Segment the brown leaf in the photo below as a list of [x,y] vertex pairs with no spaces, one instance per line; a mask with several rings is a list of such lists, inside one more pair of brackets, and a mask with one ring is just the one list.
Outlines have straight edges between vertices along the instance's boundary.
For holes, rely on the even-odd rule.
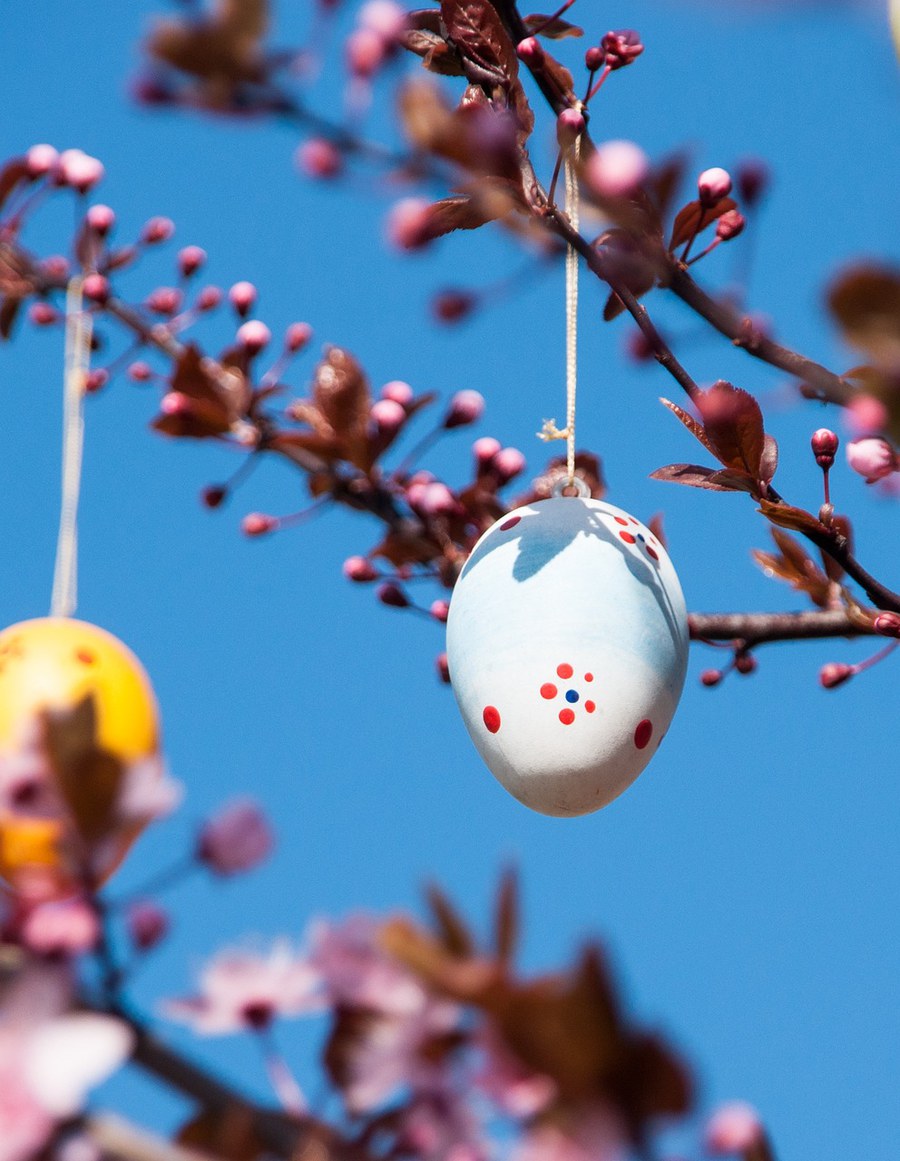
[[563,92],[571,92],[574,88],[574,79],[570,70],[549,53],[545,53],[542,65],[542,70],[554,85]]
[[772,523],[779,526],[810,534],[815,538],[819,538],[828,534],[828,529],[812,514],[802,509],[783,503],[776,503],[763,498],[759,502],[759,511]]
[[227,1161],[256,1161],[268,1151],[256,1133],[254,1111],[248,1106],[235,1102],[223,1108],[207,1109],[200,1112],[183,1125],[175,1137],[176,1142],[184,1147]]
[[371,1010],[340,1005],[335,1008],[331,1030],[323,1049],[323,1062],[329,1078],[340,1091],[347,1088],[356,1076],[355,1062],[363,1046],[371,1037],[376,1026],[387,1022],[387,1018]]
[[482,179],[484,184],[470,186],[471,193],[452,196],[433,203],[427,211],[422,229],[423,238],[434,239],[457,230],[474,230],[491,221],[503,218],[513,210],[515,202],[508,189],[495,184],[488,184],[488,179]]
[[828,289],[828,307],[849,342],[866,353],[879,366],[900,368],[900,269],[872,264],[861,264],[844,271]]
[[749,490],[745,488],[738,488],[727,479],[716,479],[723,474],[710,468],[698,465],[679,463],[664,466],[651,473],[649,478],[667,482],[672,482],[717,491]]
[[406,22],[408,27],[413,29],[429,31],[439,35],[441,31],[441,14],[439,8],[427,8],[410,11],[407,15]]
[[439,75],[464,76],[464,71],[462,60],[455,46],[449,44],[439,33],[425,29],[409,28],[400,34],[400,41],[406,49],[423,58],[423,66]]
[[21,309],[23,299],[16,297],[7,296],[0,304],[0,336],[4,341],[9,339],[14,325]]
[[108,836],[115,824],[115,810],[123,773],[122,763],[98,745],[96,729],[96,709],[93,697],[89,695],[71,709],[44,711],[43,722],[45,744],[59,789],[74,819],[79,835],[89,846]]
[[695,402],[703,421],[709,447],[726,468],[745,473],[758,482],[762,477],[762,460],[765,447],[765,437],[762,414],[756,399],[747,392],[723,380],[718,380],[712,387],[698,395]]
[[441,942],[429,934],[423,932],[408,919],[399,917],[384,924],[379,934],[379,942],[384,950],[412,970],[431,988],[461,1002],[484,1004],[499,985],[500,974],[497,967],[492,961],[473,957],[461,958],[448,953]]
[[477,66],[478,71],[485,74],[472,79],[486,79],[505,86],[513,82],[518,76],[518,60],[513,42],[489,0],[441,0],[441,15],[449,36],[467,60]]
[[690,1111],[693,1098],[693,1087],[690,1075],[682,1063],[658,1036],[640,1033],[629,1037],[617,1085],[621,1094],[619,1104],[631,1128],[634,1139],[640,1140],[643,1135],[642,1129],[646,1122],[661,1116],[680,1116]]
[[426,891],[427,899],[438,929],[438,933],[446,950],[452,955],[463,957],[470,955],[474,949],[473,940],[465,923],[450,900],[436,884],[429,884]]
[[510,867],[502,875],[498,889],[495,911],[495,946],[498,957],[504,961],[510,961],[514,955],[518,940],[519,926],[518,879],[514,870]]
[[28,169],[24,158],[16,157],[7,162],[0,171],[0,208],[19,183],[28,179]]
[[12,244],[0,241],[0,294],[18,298],[24,297],[34,289],[34,282],[31,276],[28,264],[24,257]]
[[670,251],[680,246],[696,235],[702,232],[723,214],[738,207],[733,199],[727,197],[710,207],[704,207],[699,200],[690,202],[679,211],[675,219],[668,247]]
[[828,577],[815,563],[802,546],[786,532],[774,526],[770,531],[779,551],[776,555],[753,549],[752,556],[763,570],[786,581],[797,591],[806,592],[817,606],[824,608],[829,606],[833,593],[833,587]]
[[539,35],[549,39],[562,39],[568,37],[583,37],[583,29],[564,20],[557,16],[550,16],[538,14],[532,14],[524,17],[523,21],[530,35]]
[[707,450],[714,454],[711,443],[702,425],[680,406],[669,400],[661,397],[660,402],[670,410]]
[[668,539],[664,527],[664,517],[663,513],[656,513],[649,521],[647,526],[651,532],[665,549],[668,550]]
[[336,346],[329,348],[315,370],[313,380],[313,403],[337,438],[345,459],[366,471],[371,467],[372,457],[368,436],[368,428],[371,397],[368,381],[359,363],[350,352]]

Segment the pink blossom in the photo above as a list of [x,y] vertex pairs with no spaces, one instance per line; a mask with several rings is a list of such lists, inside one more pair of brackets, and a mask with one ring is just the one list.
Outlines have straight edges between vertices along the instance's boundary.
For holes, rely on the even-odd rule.
[[59,155],[56,171],[58,180],[64,184],[69,185],[81,193],[85,193],[102,180],[105,171],[101,162],[77,149],[69,149]]
[[544,1075],[531,1072],[512,1054],[491,1027],[485,1026],[482,1030],[479,1039],[483,1057],[482,1067],[475,1077],[475,1083],[501,1111],[513,1117],[523,1119],[532,1117],[541,1111],[555,1096],[556,1086],[552,1079]]
[[30,910],[21,924],[20,933],[23,943],[32,951],[42,955],[77,955],[91,950],[97,945],[100,935],[100,926],[96,911],[82,899],[74,898],[62,901],[42,903]]
[[309,959],[296,953],[286,940],[281,940],[265,953],[236,949],[222,951],[208,962],[200,975],[198,995],[167,1001],[163,1007],[165,1016],[191,1024],[196,1032],[206,1035],[219,1035],[265,1027],[278,1017],[291,1017],[318,1010],[321,1006],[319,972]]
[[389,46],[379,33],[370,28],[359,27],[349,35],[345,43],[345,51],[348,70],[356,77],[366,79],[372,77],[385,61]]
[[395,41],[400,35],[406,26],[407,16],[405,9],[393,0],[367,0],[360,10],[358,17],[360,26],[368,29],[380,36],[384,41]]
[[431,616],[441,623],[446,623],[449,613],[449,602],[444,599],[437,599],[431,603],[429,611]]
[[488,1157],[490,1150],[469,1102],[447,1086],[420,1093],[403,1110],[398,1130],[398,1142],[400,1155],[410,1155],[425,1161],[479,1161]]
[[707,1148],[714,1154],[744,1153],[763,1140],[764,1133],[758,1114],[752,1106],[743,1102],[731,1102],[722,1105],[717,1109],[707,1123],[705,1135]]
[[275,843],[267,818],[252,799],[243,798],[228,804],[206,822],[199,835],[197,846],[197,858],[218,875],[226,876],[252,869],[269,856]]
[[614,198],[626,197],[637,191],[649,172],[649,160],[643,150],[632,142],[624,140],[611,140],[599,146],[589,159],[585,168],[585,178],[590,188],[601,197]]
[[889,442],[879,437],[864,437],[849,442],[847,446],[847,460],[850,468],[865,478],[866,483],[871,484],[888,476],[897,469],[897,457]]
[[630,28],[607,32],[602,38],[600,47],[604,55],[604,62],[613,70],[628,66],[644,51],[644,46],[637,31]]
[[848,404],[843,413],[845,426],[856,436],[870,435],[884,429],[888,419],[887,409],[882,401],[870,395],[861,394],[854,397]]

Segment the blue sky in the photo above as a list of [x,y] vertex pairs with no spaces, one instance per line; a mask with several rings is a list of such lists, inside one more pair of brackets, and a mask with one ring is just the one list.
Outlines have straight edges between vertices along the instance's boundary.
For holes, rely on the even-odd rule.
[[[155,392],[123,381],[89,402],[82,525],[81,614],[123,637],[145,661],[161,700],[170,765],[189,787],[185,810],[143,840],[115,884],[125,892],[187,843],[197,820],[222,799],[249,790],[263,800],[280,833],[278,856],[264,869],[224,890],[199,881],[172,894],[176,932],[134,985],[141,1003],[188,988],[191,966],[221,944],[251,935],[300,934],[311,915],[416,907],[424,880],[439,879],[482,924],[499,868],[513,859],[523,872],[526,924],[523,964],[529,971],[560,964],[589,933],[605,938],[636,1017],[663,1028],[697,1066],[703,1106],[738,1096],[759,1106],[784,1157],[889,1159],[900,1141],[896,816],[896,662],[828,694],[816,685],[821,663],[864,657],[866,645],[839,642],[763,650],[758,675],[704,691],[697,675],[716,658],[697,651],[666,746],[630,791],[599,814],[573,821],[531,815],[492,781],[470,744],[448,691],[432,678],[441,628],[376,604],[371,591],[342,581],[342,559],[372,546],[378,529],[343,512],[257,543],[238,534],[239,516],[249,510],[289,511],[303,502],[299,478],[268,464],[224,511],[204,512],[196,493],[228,472],[233,459],[220,449],[169,442],[148,432]],[[433,289],[517,268],[513,244],[487,232],[446,240],[425,255],[398,259],[382,241],[383,214],[396,192],[379,180],[353,178],[346,187],[310,186],[291,167],[296,135],[284,125],[234,124],[136,109],[126,96],[140,35],[156,5],[12,6],[4,12],[3,156],[42,140],[99,155],[108,171],[98,196],[116,209],[123,240],[154,213],[174,217],[178,241],[208,250],[211,281],[255,280],[263,316],[276,333],[297,318],[313,325],[317,339],[292,380],[301,394],[321,342],[345,344],[363,361],[376,387],[394,377],[445,395],[465,386],[483,391],[490,405],[477,431],[522,448],[537,469],[545,452],[533,437],[544,416],[563,413],[562,270],[543,275],[457,330],[435,327],[426,310]],[[821,290],[837,264],[863,254],[897,257],[896,186],[900,170],[897,67],[880,10],[814,6],[758,12],[635,0],[611,8],[580,0],[578,18],[599,36],[610,26],[638,27],[648,48],[636,66],[610,82],[594,115],[594,135],[634,138],[655,158],[687,145],[696,170],[757,155],[771,163],[775,187],[758,220],[751,300],[787,342],[838,368],[852,363],[824,322]],[[627,324],[600,325],[598,287],[583,290],[579,442],[603,455],[613,501],[644,519],[661,510],[690,609],[799,608],[794,593],[763,578],[748,557],[769,535],[748,501],[650,482],[654,467],[695,456],[691,439],[656,400],[677,390],[659,369],[635,368],[620,357]],[[57,509],[61,334],[24,327],[0,357],[6,440],[0,467],[0,532],[5,548],[2,622],[44,614],[49,602]],[[760,396],[782,450],[779,489],[796,503],[817,506],[819,484],[806,443],[812,429],[837,419],[822,407],[782,408],[784,378],[711,337],[685,312],[662,302],[656,308],[698,381],[727,376]],[[840,463],[833,476],[837,504],[856,518],[858,553],[869,569],[897,588],[898,507],[875,497]],[[184,1114],[179,1104],[133,1077],[113,1084],[108,1097],[165,1127]],[[195,1047],[229,1074],[265,1090],[249,1048],[233,1042]],[[471,432],[459,432],[426,462],[456,483],[466,479]],[[138,295],[171,280],[174,249],[154,255],[122,284]],[[63,247],[71,207],[48,207],[31,238],[47,252]],[[307,26],[307,5],[279,5],[277,41],[296,44]],[[701,274],[715,286],[728,282],[729,254],[716,254]],[[336,63],[318,100],[322,110],[340,98]],[[309,1044],[307,1029],[287,1027],[284,1043],[301,1054]],[[213,348],[230,337],[225,317],[201,333]],[[389,103],[377,101],[370,130],[380,132]]]

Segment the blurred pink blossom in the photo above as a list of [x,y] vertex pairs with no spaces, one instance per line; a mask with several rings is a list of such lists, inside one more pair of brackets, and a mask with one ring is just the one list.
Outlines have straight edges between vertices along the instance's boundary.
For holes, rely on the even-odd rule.
[[764,1133],[759,1116],[755,1109],[747,1103],[736,1101],[721,1105],[713,1114],[707,1124],[705,1133],[707,1148],[714,1154],[744,1153],[762,1140]]
[[851,441],[846,448],[847,460],[851,469],[864,477],[866,482],[871,484],[888,476],[897,469],[897,458],[890,444],[880,437],[866,437]]
[[268,857],[273,847],[273,835],[265,815],[252,799],[242,798],[228,804],[206,822],[198,837],[197,858],[218,875],[227,876],[252,869]]
[[475,1077],[475,1083],[502,1112],[517,1118],[529,1118],[540,1112],[555,1096],[556,1086],[552,1079],[544,1075],[531,1072],[514,1056],[488,1025],[481,1030],[479,1039],[483,1058],[482,1067]]
[[20,933],[23,943],[31,950],[42,955],[77,955],[91,950],[97,945],[100,935],[100,926],[96,911],[84,899],[74,898],[61,901],[43,903],[31,909],[21,924]]
[[624,1128],[614,1111],[601,1105],[593,1105],[564,1125],[549,1123],[539,1124],[524,1134],[512,1153],[512,1161],[624,1161],[626,1154]]

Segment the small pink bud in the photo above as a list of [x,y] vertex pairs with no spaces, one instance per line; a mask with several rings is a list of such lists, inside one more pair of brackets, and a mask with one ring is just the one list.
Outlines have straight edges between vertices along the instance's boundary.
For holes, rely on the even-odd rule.
[[502,484],[508,482],[523,471],[526,465],[526,458],[520,450],[511,447],[507,447],[498,452],[493,459],[492,468],[499,478]]
[[386,60],[388,45],[380,34],[369,28],[361,27],[350,33],[345,42],[345,58],[348,69],[354,77],[364,79],[371,78]]
[[285,348],[292,353],[298,353],[306,347],[312,338],[313,332],[312,327],[308,324],[304,322],[298,322],[290,325],[287,329],[285,335]]
[[202,288],[197,297],[196,304],[198,310],[204,312],[212,310],[219,306],[222,300],[223,295],[221,289],[212,285],[210,285]]
[[86,394],[96,394],[109,382],[109,374],[107,370],[103,368],[96,368],[88,372],[83,386]]
[[239,281],[232,286],[228,293],[229,300],[234,308],[241,317],[245,317],[257,300],[257,288],[248,281]]
[[89,207],[85,216],[86,223],[89,228],[102,237],[107,235],[115,223],[115,213],[109,206],[102,204],[97,204]]
[[267,346],[271,339],[271,332],[267,325],[259,320],[249,320],[238,329],[236,337],[238,343],[251,355],[255,355],[259,353]]
[[631,64],[645,50],[639,35],[633,28],[607,32],[601,41],[601,48],[605,54],[605,62],[613,71]]
[[708,207],[714,206],[731,192],[732,186],[732,180],[730,174],[722,168],[714,167],[702,172],[698,179],[698,188],[699,198],[702,204]]
[[60,153],[56,172],[57,180],[62,184],[68,185],[81,193],[85,193],[96,185],[104,177],[104,167],[98,159],[91,157],[80,150],[72,149]]
[[161,398],[160,407],[162,414],[170,416],[177,416],[190,415],[193,410],[193,403],[190,397],[182,392],[174,391],[169,391]]
[[346,578],[357,583],[368,583],[376,579],[378,575],[377,571],[368,558],[356,555],[347,559],[342,566],[343,573]]
[[406,27],[407,21],[407,14],[404,8],[391,0],[368,0],[359,11],[358,18],[360,25],[374,32],[387,42],[396,41]]
[[130,379],[135,382],[147,382],[154,376],[151,368],[146,362],[140,361],[135,361],[128,366],[127,373]]
[[437,599],[431,604],[429,612],[431,616],[441,623],[446,623],[449,613],[449,602],[444,599]]
[[758,1114],[750,1105],[743,1102],[730,1102],[719,1107],[707,1123],[705,1135],[708,1150],[715,1155],[730,1154],[745,1154],[763,1141],[764,1133]]
[[427,483],[410,485],[407,492],[407,496],[411,507],[427,518],[434,518],[456,514],[459,508],[458,502],[450,489],[443,482],[436,481]]
[[557,117],[556,130],[557,141],[561,149],[570,149],[586,128],[586,122],[584,116],[577,108],[566,108]]
[[848,442],[846,451],[848,464],[852,470],[863,476],[868,485],[888,476],[897,469],[897,458],[890,444],[880,437],[865,437]]
[[386,582],[379,586],[376,592],[377,597],[380,602],[390,607],[403,608],[409,606],[409,601],[406,595],[400,587],[392,582]]
[[201,496],[201,501],[206,508],[215,509],[221,506],[227,497],[228,493],[228,489],[224,486],[220,485],[210,485],[203,489]]
[[636,362],[643,363],[655,358],[656,352],[653,344],[641,330],[636,329],[628,333],[626,340],[626,352]]
[[479,392],[469,389],[465,389],[456,393],[451,399],[443,424],[446,429],[450,429],[471,424],[480,419],[485,409],[485,400]]
[[404,408],[408,408],[412,403],[414,399],[414,392],[412,387],[408,383],[398,380],[393,380],[385,384],[381,390],[381,397],[386,400],[391,400],[399,404]]
[[538,39],[533,36],[525,38],[518,43],[516,47],[517,56],[529,67],[534,67],[540,65],[544,59],[544,50]]
[[883,612],[876,615],[873,625],[876,632],[882,635],[894,638],[900,638],[900,615],[894,612]]
[[585,52],[585,65],[588,70],[592,72],[596,72],[606,64],[606,54],[605,50],[598,46],[592,46]]
[[70,266],[68,259],[61,255],[54,255],[48,257],[41,262],[41,267],[48,278],[62,280],[68,277]]
[[446,653],[440,653],[436,659],[436,667],[439,679],[443,684],[450,684],[450,676],[448,660]]
[[753,673],[757,667],[757,662],[755,657],[749,653],[739,653],[735,659],[735,668],[737,672],[743,675],[748,675]]
[[478,302],[477,296],[470,292],[455,290],[448,290],[437,293],[432,304],[432,310],[438,321],[446,323],[454,323],[461,320],[470,314]]
[[219,876],[227,876],[252,869],[268,857],[274,845],[273,835],[267,819],[257,804],[252,799],[239,799],[223,808],[205,823],[197,839],[196,858]]
[[183,277],[190,277],[206,263],[207,254],[200,246],[191,245],[181,249],[177,257],[179,269]]
[[746,159],[738,165],[736,174],[738,193],[741,200],[748,208],[752,208],[766,192],[770,179],[768,167],[759,159]]
[[649,160],[644,152],[633,142],[622,140],[611,140],[598,147],[590,157],[585,168],[585,178],[589,187],[599,196],[609,198],[623,198],[635,193],[649,173]]
[[426,230],[430,205],[426,199],[412,197],[402,199],[393,205],[387,216],[386,223],[386,236],[393,245],[402,250],[414,250],[423,246],[429,241]]
[[707,669],[701,673],[700,678],[701,683],[707,687],[712,687],[720,683],[724,675],[721,670],[715,669]]
[[82,286],[84,296],[93,301],[101,304],[106,302],[110,295],[110,286],[106,277],[97,273],[91,273],[84,278]]
[[846,663],[825,663],[821,669],[819,675],[820,684],[827,689],[835,688],[850,679],[855,673],[854,667]]
[[59,161],[59,153],[54,147],[47,144],[39,144],[30,147],[25,156],[25,162],[29,176],[33,179],[37,179],[55,171]]
[[403,405],[392,399],[383,398],[375,402],[370,409],[370,418],[378,432],[384,434],[393,433],[399,430],[407,418],[407,413]]
[[335,178],[343,169],[343,158],[341,152],[332,142],[324,138],[312,138],[302,143],[295,152],[295,163],[300,171],[310,177],[320,179]]
[[737,210],[730,210],[720,216],[716,225],[716,237],[722,241],[728,241],[738,236],[743,230],[745,226],[745,217]]
[[148,220],[141,230],[140,239],[144,244],[150,245],[159,244],[169,240],[175,232],[174,222],[169,217],[157,216]]
[[839,438],[831,429],[820,428],[811,436],[811,447],[818,465],[824,469],[829,468],[833,465],[834,457],[839,445]]
[[132,945],[140,952],[149,951],[163,940],[168,933],[170,926],[168,914],[162,907],[150,900],[139,900],[129,905],[125,915],[126,926]]
[[241,527],[244,534],[250,537],[257,537],[270,533],[278,527],[279,522],[276,517],[261,513],[250,513],[243,518]]
[[63,902],[42,904],[30,911],[22,924],[21,935],[23,943],[32,951],[40,955],[53,956],[75,955],[90,951],[96,946],[100,936],[100,926],[95,910],[82,900],[72,899]]
[[182,294],[179,289],[171,287],[157,287],[147,298],[145,304],[148,309],[155,313],[169,316],[177,313],[182,301]]
[[40,301],[36,301],[29,307],[28,316],[29,320],[36,326],[47,326],[55,324],[60,318],[59,312],[48,302]]
[[883,430],[888,420],[888,413],[887,409],[882,401],[868,394],[861,394],[854,397],[844,410],[843,415],[846,427],[856,436],[871,435]]
[[501,450],[500,442],[492,437],[482,437],[474,443],[472,448],[479,470],[485,469],[492,464],[496,456]]

